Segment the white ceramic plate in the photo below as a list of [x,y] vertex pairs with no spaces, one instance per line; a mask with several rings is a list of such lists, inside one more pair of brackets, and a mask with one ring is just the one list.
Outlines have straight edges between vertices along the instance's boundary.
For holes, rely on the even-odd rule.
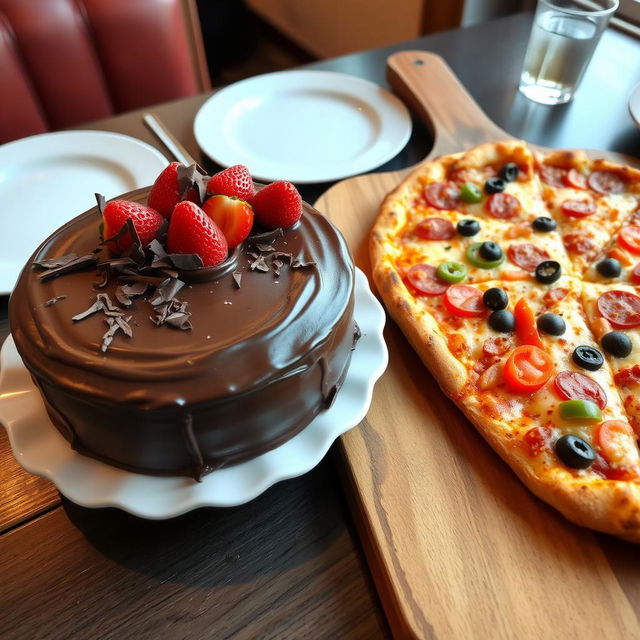
[[628,106],[630,114],[636,125],[640,128],[640,85],[637,85],[633,90],[630,97]]
[[49,420],[41,398],[19,356],[11,335],[4,343],[0,358],[0,420],[7,430],[15,458],[27,471],[50,479],[65,496],[75,503],[89,507],[118,507],[143,518],[158,519],[173,517],[202,506],[231,507],[250,501],[276,482],[306,473],[322,459],[335,439],[361,421],[367,413],[371,400],[374,384],[386,368],[388,356],[382,333],[385,317],[382,307],[370,291],[364,273],[356,270],[355,317],[363,334],[354,351],[346,379],[331,408],[318,416],[301,432],[279,447],[249,461],[209,473],[200,484],[188,478],[143,476],[115,468],[75,452]]
[[336,180],[371,170],[395,156],[405,145],[410,137],[412,124],[408,110],[398,98],[376,84],[353,76],[327,71],[298,70],[264,74],[238,82],[216,93],[204,103],[198,112],[194,124],[195,138],[203,151],[219,165],[245,164],[255,178],[263,181],[286,180],[301,184]]
[[85,130],[48,133],[22,139],[0,146],[0,294],[10,293],[22,267],[37,246],[62,224],[95,205],[95,192],[102,193],[108,199],[129,191],[152,184],[157,176],[168,163],[167,159],[158,151],[146,143],[131,137],[115,133]]

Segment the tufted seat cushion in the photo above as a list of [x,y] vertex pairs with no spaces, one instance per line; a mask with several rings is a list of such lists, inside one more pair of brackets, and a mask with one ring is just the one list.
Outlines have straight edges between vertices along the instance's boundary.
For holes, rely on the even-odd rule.
[[198,24],[193,25],[195,10],[191,0],[0,0],[0,93],[3,103],[0,113],[0,143],[49,130],[64,128],[117,113],[199,93],[210,87]]

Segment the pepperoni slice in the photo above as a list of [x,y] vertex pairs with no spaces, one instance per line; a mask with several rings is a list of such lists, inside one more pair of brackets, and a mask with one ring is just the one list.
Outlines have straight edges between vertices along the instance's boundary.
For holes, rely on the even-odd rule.
[[446,291],[444,298],[444,303],[446,308],[455,315],[463,317],[480,317],[487,311],[483,301],[483,293],[475,287],[467,285],[451,285]]
[[572,199],[563,201],[561,208],[564,214],[571,217],[582,218],[595,214],[597,210],[597,206],[594,201],[590,200]]
[[508,247],[507,254],[509,260],[524,270],[530,272],[534,272],[539,263],[550,258],[550,256],[546,250],[531,243],[523,243],[521,244],[513,244]]
[[621,290],[610,290],[600,295],[597,302],[597,308],[601,315],[610,322],[617,327],[624,328],[628,328],[640,326],[640,297],[633,293]]
[[618,235],[618,242],[626,249],[635,254],[640,254],[640,226],[634,225],[630,225],[622,228]]
[[460,201],[460,192],[458,186],[452,181],[432,183],[426,186],[423,193],[426,200],[429,205],[437,209],[448,210],[456,209]]
[[411,267],[407,273],[406,277],[411,286],[419,293],[426,295],[439,295],[443,293],[447,290],[448,284],[441,281],[437,276],[437,270],[435,266],[424,264],[418,264]]
[[456,232],[454,225],[448,220],[438,217],[430,217],[423,220],[415,227],[414,231],[420,238],[428,240],[444,240],[449,239],[455,236]]
[[640,263],[636,264],[631,273],[630,276],[631,281],[635,283],[636,284],[640,284]]
[[543,181],[550,186],[561,187],[565,187],[565,177],[568,173],[567,169],[544,164],[540,166],[540,175]]
[[595,252],[596,248],[592,240],[584,233],[574,233],[572,234],[567,234],[563,236],[563,243],[566,249],[570,252],[579,255],[583,255],[587,256]]
[[618,194],[623,193],[626,189],[626,184],[620,175],[620,174],[614,171],[594,171],[589,176],[587,180],[588,186],[595,191],[602,194]]
[[585,175],[581,173],[576,169],[571,169],[564,177],[564,181],[566,186],[571,187],[577,189],[583,189],[583,190],[587,188],[587,179]]
[[593,402],[603,411],[607,404],[607,395],[603,388],[594,380],[588,376],[582,373],[574,371],[562,371],[556,377],[554,383],[556,390],[561,398],[565,400],[587,400]]
[[522,207],[517,197],[505,192],[500,192],[491,195],[486,202],[486,208],[491,215],[498,219],[509,219],[518,216]]

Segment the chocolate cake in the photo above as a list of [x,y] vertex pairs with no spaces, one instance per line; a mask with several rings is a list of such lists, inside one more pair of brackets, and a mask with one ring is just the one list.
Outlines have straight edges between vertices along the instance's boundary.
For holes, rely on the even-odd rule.
[[[300,221],[290,229],[245,240],[221,266],[187,272],[179,271],[157,256],[155,261],[165,269],[132,270],[125,261],[110,260],[105,247],[99,248],[100,213],[97,207],[75,218],[53,234],[36,251],[23,270],[10,301],[10,322],[15,344],[43,398],[51,420],[76,450],[113,465],[147,474],[191,476],[198,479],[207,472],[257,456],[291,438],[331,403],[346,375],[358,332],[353,316],[354,267],[343,236],[321,215],[306,204]],[[123,199],[146,202],[148,188],[123,195]]]

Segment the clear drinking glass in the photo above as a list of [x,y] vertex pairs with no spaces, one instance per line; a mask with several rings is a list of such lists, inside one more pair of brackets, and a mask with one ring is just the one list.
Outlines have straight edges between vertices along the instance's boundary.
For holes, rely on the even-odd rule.
[[619,4],[618,0],[538,0],[532,29],[520,81],[519,90],[530,99],[540,103],[554,105],[568,102],[573,96],[587,67],[602,33]]

